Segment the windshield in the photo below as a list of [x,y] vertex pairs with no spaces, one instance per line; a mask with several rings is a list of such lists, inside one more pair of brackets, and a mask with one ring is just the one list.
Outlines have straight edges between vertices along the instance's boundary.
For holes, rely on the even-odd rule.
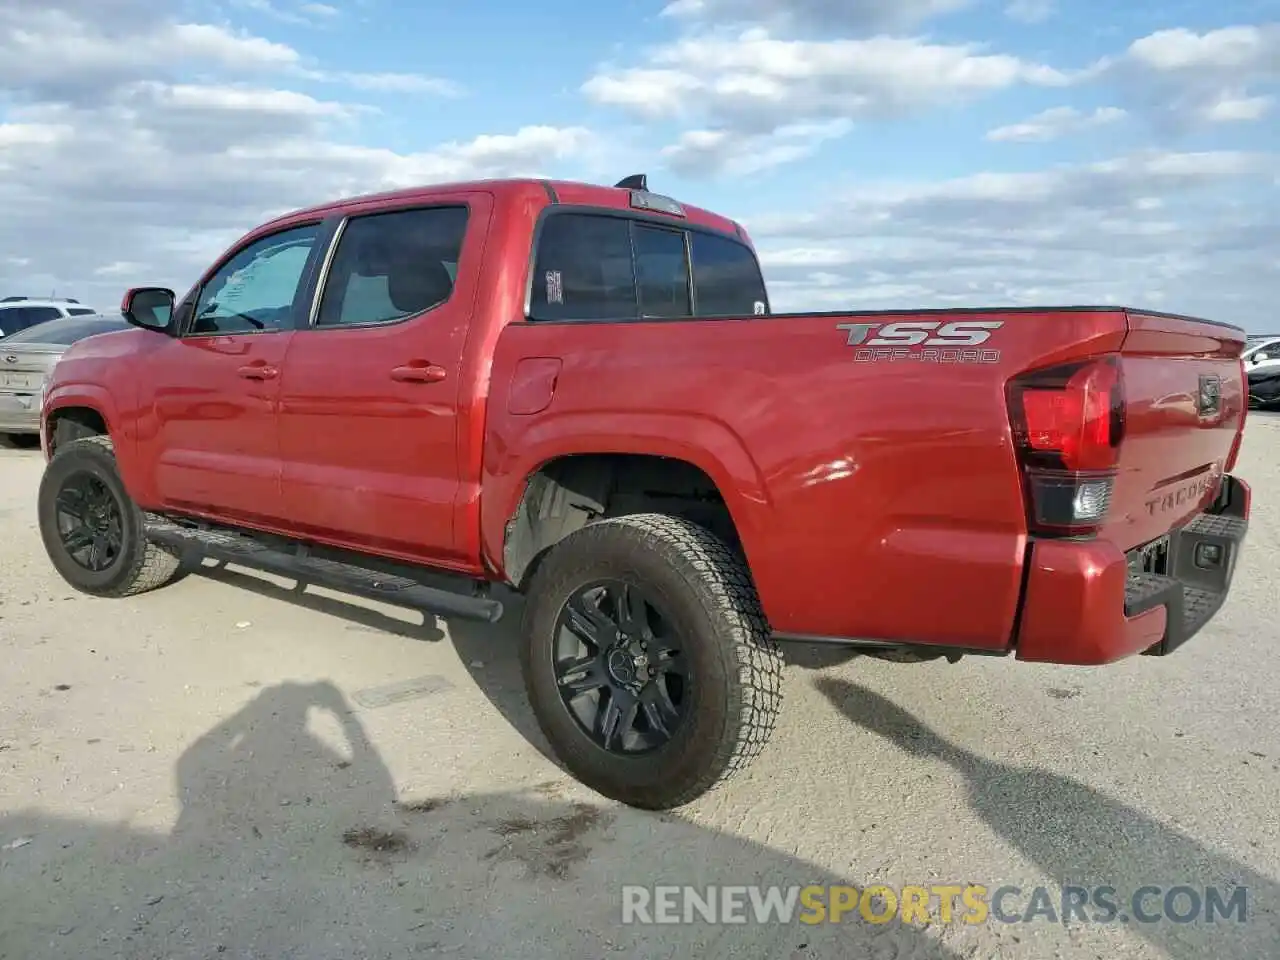
[[35,343],[68,346],[89,336],[126,329],[128,325],[125,320],[106,317],[85,318],[78,317],[50,320],[25,329],[4,339],[5,346],[16,343]]

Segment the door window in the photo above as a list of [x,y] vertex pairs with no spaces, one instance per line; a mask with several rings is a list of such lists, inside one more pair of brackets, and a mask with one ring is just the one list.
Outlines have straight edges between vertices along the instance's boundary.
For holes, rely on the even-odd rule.
[[307,263],[321,228],[319,224],[310,224],[260,238],[244,248],[219,268],[199,294],[191,334],[235,334],[274,331],[291,328],[294,304]]
[[453,292],[458,262],[466,233],[469,210],[464,205],[394,211],[352,218],[343,230],[330,268],[316,322],[316,327],[357,326],[397,322],[447,303]]
[[560,214],[546,218],[541,232],[533,281],[531,316],[542,320],[603,320],[634,319],[638,316],[636,282],[633,267],[629,220],[619,217],[573,214]]

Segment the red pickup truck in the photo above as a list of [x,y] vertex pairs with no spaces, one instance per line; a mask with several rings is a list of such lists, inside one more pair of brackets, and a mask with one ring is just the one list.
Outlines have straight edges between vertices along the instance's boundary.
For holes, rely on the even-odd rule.
[[180,300],[167,288],[133,288],[121,306],[133,328],[71,346],[45,383],[40,431],[47,464],[39,492],[39,522],[51,563],[74,588],[99,596],[127,596],[170,582],[207,556],[449,617],[495,620],[504,612],[498,585],[523,595],[522,660],[528,694],[548,740],[568,770],[599,793],[652,810],[687,803],[748,764],[775,725],[786,642],[831,643],[898,659],[1010,654],[1027,661],[1090,665],[1174,650],[1207,623],[1226,597],[1248,524],[1250,488],[1232,475],[1246,415],[1242,330],[1219,323],[1115,307],[774,314],[752,243],[738,222],[652,193],[641,175],[611,186],[526,179],[448,184],[349,199],[285,215],[246,234]]

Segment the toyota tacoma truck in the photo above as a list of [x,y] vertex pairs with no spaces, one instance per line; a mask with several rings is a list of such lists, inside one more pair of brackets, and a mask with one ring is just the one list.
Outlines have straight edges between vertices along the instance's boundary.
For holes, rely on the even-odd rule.
[[92,596],[125,597],[168,584],[208,557],[450,618],[496,621],[512,597],[523,603],[520,652],[527,693],[545,736],[567,771],[601,794],[643,809],[683,806],[746,766],[770,738],[780,705],[786,644],[827,643],[899,660],[998,654],[1040,663],[1102,665],[1135,654],[1168,655],[1198,632],[1226,599],[1251,513],[1249,486],[1232,475],[1245,422],[1244,331],[1221,323],[1119,307],[774,313],[752,242],[739,222],[653,192],[640,174],[612,186],[529,179],[453,183],[352,198],[292,213],[255,228],[224,253],[183,297],[156,286],[130,289],[121,306],[131,328],[73,344],[44,383],[39,527],[52,565],[74,587]]

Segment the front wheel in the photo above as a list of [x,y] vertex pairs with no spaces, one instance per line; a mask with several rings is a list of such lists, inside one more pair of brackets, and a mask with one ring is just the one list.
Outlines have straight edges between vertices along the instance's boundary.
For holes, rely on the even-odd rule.
[[746,767],[762,751],[775,726],[781,700],[782,657],[774,643],[745,564],[718,537],[688,521],[664,515],[641,514],[594,522],[563,539],[539,565],[529,588],[521,649],[526,687],[535,714],[557,757],[583,784],[619,802],[645,809],[668,809],[688,803]]
[[180,556],[146,540],[143,514],[129,496],[120,478],[110,437],[94,436],[61,444],[43,474],[38,493],[39,526],[45,549],[54,567],[71,586],[86,594],[102,597],[127,597],[177,581],[184,573]]

